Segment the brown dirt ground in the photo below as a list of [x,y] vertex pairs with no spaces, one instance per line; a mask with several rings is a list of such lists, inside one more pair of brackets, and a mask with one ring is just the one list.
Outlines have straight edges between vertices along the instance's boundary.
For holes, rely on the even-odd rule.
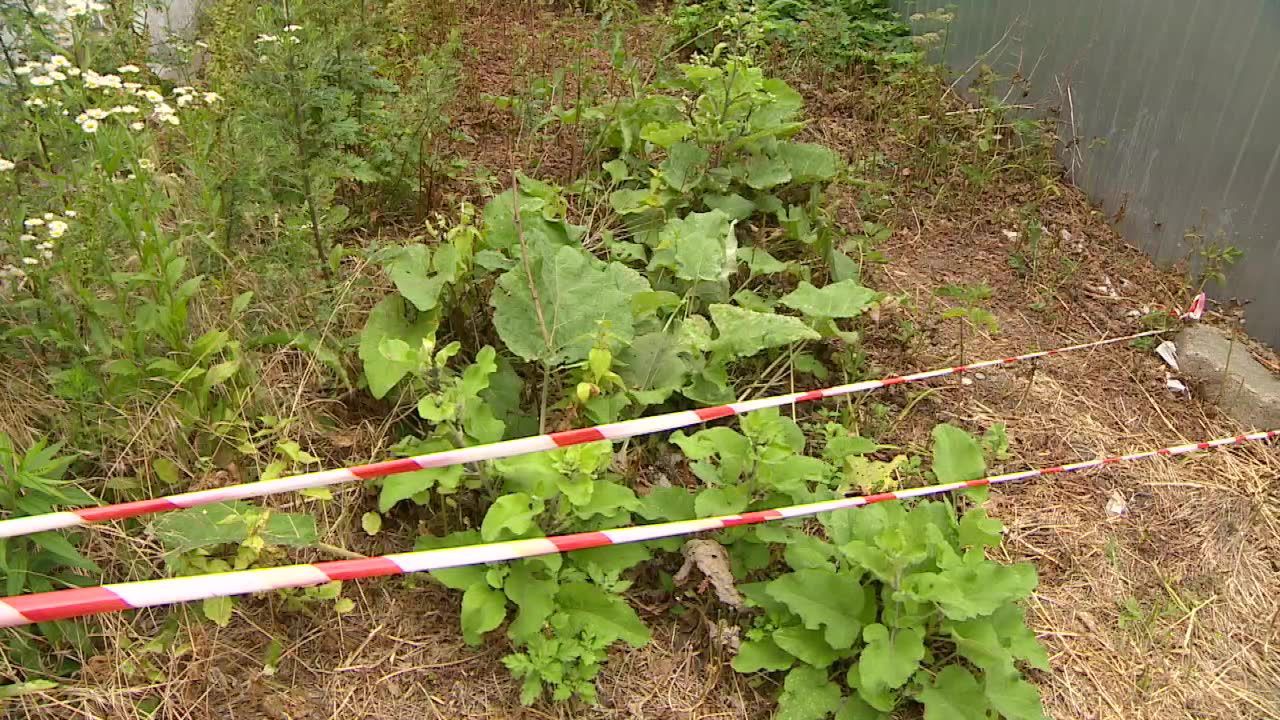
[[[1275,493],[1280,461],[1274,448],[1253,447],[1140,463],[1034,482],[994,492],[990,507],[1009,526],[1004,559],[1035,562],[1042,582],[1030,605],[1030,623],[1050,649],[1053,672],[1035,674],[1053,718],[1280,718],[1280,504]],[[500,641],[474,649],[463,644],[457,626],[457,597],[423,579],[348,583],[357,608],[339,620],[280,612],[272,597],[243,600],[229,628],[181,622],[175,653],[140,653],[135,643],[155,636],[166,614],[147,611],[128,621],[116,615],[103,621],[103,654],[91,660],[80,683],[19,699],[11,716],[135,718],[142,698],[161,698],[156,718],[261,718],[297,720],[376,718],[645,718],[679,720],[768,717],[776,681],[736,675],[706,629],[719,610],[706,594],[684,600],[695,611],[676,618],[667,599],[633,598],[655,637],[647,648],[616,650],[600,678],[598,707],[542,704],[520,708],[517,687],[498,660],[507,651]],[[1033,312],[1025,283],[1007,265],[1011,242],[1002,232],[1035,187],[997,183],[964,207],[935,206],[921,190],[896,198],[889,224],[897,229],[883,249],[892,261],[874,276],[874,285],[915,300],[884,319],[912,318],[922,330],[908,353],[890,343],[871,352],[877,365],[897,371],[935,367],[957,358],[955,328],[933,321],[940,306],[931,291],[945,282],[986,282],[999,291],[991,304],[1002,331],[969,339],[965,355],[977,359],[1134,331],[1128,311],[1145,306],[1172,307],[1185,298],[1179,276],[1158,269],[1114,233],[1077,190],[1060,183],[1040,210],[1049,234],[1073,237],[1063,248],[1080,266],[1054,286],[1049,309]],[[992,371],[967,386],[958,381],[887,392],[880,400],[899,408],[918,400],[896,429],[902,443],[923,443],[933,422],[944,419],[977,429],[1004,421],[1014,446],[1006,469],[1065,462],[1240,432],[1199,396],[1178,399],[1164,389],[1164,367],[1152,355],[1117,345],[1025,368]],[[455,119],[477,142],[457,145],[457,152],[501,175],[504,168],[537,166],[540,177],[572,177],[575,139],[526,129],[479,98],[479,93],[506,94],[579,59],[613,82],[602,53],[576,49],[595,32],[595,20],[533,9],[525,3],[472,4],[462,16],[467,68]],[[908,149],[886,140],[884,123],[870,122],[856,84],[821,88],[800,80],[814,118],[812,133],[856,158],[874,150],[901,159]],[[318,512],[329,541],[368,553],[380,549],[357,530],[361,490],[348,490]],[[382,429],[367,422],[325,436],[319,445],[367,449],[384,443]],[[283,645],[278,672],[263,674],[262,657],[273,638]],[[632,33],[633,52],[657,47],[654,27],[646,25]],[[854,228],[861,219],[855,201],[845,197],[839,221]],[[1117,518],[1103,508],[1114,494],[1129,508]],[[415,533],[408,529],[378,541],[406,546]],[[1096,291],[1108,277],[1118,296]],[[277,370],[281,383],[294,374],[287,364]],[[137,670],[140,657],[158,665]],[[142,539],[132,549],[154,552]]]

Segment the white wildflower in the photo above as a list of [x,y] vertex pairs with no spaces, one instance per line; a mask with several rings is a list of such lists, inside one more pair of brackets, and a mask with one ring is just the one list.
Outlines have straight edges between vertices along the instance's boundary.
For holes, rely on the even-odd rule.
[[23,234],[19,235],[19,241],[29,243],[34,241],[37,239],[35,235],[29,234]]
[[154,90],[145,90],[142,95],[146,100],[154,105],[164,104],[164,96]]
[[30,80],[31,85],[38,87],[45,87],[52,86],[55,82],[53,78],[46,75],[33,76]]
[[93,119],[98,120],[106,119],[111,114],[107,111],[99,108],[88,108],[84,114]]
[[194,88],[190,86],[178,86],[173,89],[172,93],[176,95],[186,95],[192,93],[194,90]]
[[65,217],[73,218],[77,217],[77,212],[73,210],[67,210],[63,213]]
[[294,24],[284,26],[283,30],[286,32],[294,32],[302,30],[302,26]]
[[38,108],[45,107],[46,103],[44,99],[37,97],[32,97],[24,101],[24,106],[29,107]]
[[29,64],[28,64],[26,65],[19,66],[13,69],[14,74],[21,76],[29,75],[35,67]]
[[275,35],[265,34],[260,34],[254,42],[259,44],[277,42],[279,38]]
[[5,172],[13,170],[16,166],[14,162],[4,158],[0,157],[0,172]]
[[67,80],[67,75],[59,71],[55,70],[48,73],[53,80],[61,82]]
[[185,107],[189,105],[194,101],[194,97],[190,95],[180,95],[176,101],[179,107]]
[[117,72],[124,74],[133,74],[141,72],[141,70],[138,66],[130,64],[126,64],[117,68]]
[[222,101],[222,97],[218,94],[214,92],[205,92],[202,97],[206,104],[214,104]]
[[69,59],[61,55],[51,55],[47,64],[53,69],[70,67],[72,64]]
[[145,124],[142,122],[134,122],[129,125],[130,129],[134,131],[140,131],[145,128]]
[[48,221],[53,220],[55,216],[52,212],[45,212],[42,216],[44,220]]
[[36,258],[30,257],[23,257],[21,262],[25,265],[29,266],[33,266],[39,264],[39,262]]
[[168,114],[170,115],[165,115],[158,118],[161,122],[164,122],[174,126],[176,126],[180,124],[179,118],[173,114]]
[[44,225],[44,219],[36,217],[32,218],[25,219],[23,224],[27,228],[37,227]]
[[138,160],[138,164],[142,169],[149,170],[154,170],[154,163],[151,159],[147,158],[141,158]]
[[142,87],[141,84],[134,82],[122,82],[122,88],[132,93],[135,93]]
[[198,47],[202,49],[208,49],[209,46],[206,42],[197,40],[194,44]]
[[52,260],[54,256],[53,252],[50,250],[41,250],[41,255],[44,259],[48,260]]
[[[46,241],[40,243],[35,246],[37,250],[48,250],[54,248],[54,243]],[[23,236],[30,238],[34,239],[34,236]]]
[[77,67],[71,67],[66,69],[66,74],[71,76],[76,77],[80,76],[82,71]]
[[155,115],[171,114],[175,112],[173,107],[162,101],[156,104],[153,109]]
[[92,134],[97,132],[99,125],[98,121],[91,118],[81,123],[80,124],[81,129],[86,133]]
[[69,227],[67,223],[61,220],[50,220],[48,224],[48,233],[50,238],[60,238],[65,234]]
[[112,108],[109,112],[112,114],[135,114],[141,111],[136,106],[130,105],[123,105]]
[[301,39],[295,36],[290,35],[288,39],[291,44],[301,44]]

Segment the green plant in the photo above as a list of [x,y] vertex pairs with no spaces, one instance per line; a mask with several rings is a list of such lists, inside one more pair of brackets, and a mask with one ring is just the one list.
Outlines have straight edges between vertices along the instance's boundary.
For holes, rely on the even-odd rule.
[[[94,504],[94,498],[64,476],[74,460],[74,456],[60,456],[62,446],[41,440],[21,451],[7,434],[0,432],[0,510],[15,516],[36,515],[70,507]],[[100,573],[98,566],[78,552],[78,535],[56,532],[41,532],[29,536],[0,539],[0,563],[6,596],[30,592],[43,592],[88,584],[92,579],[74,571]],[[59,656],[49,649],[71,646],[85,651],[91,645],[82,621],[43,622],[32,629],[7,633],[2,646],[15,665],[37,672],[49,670],[59,674],[70,670],[65,659],[50,667]]]
[[946,309],[942,315],[943,320],[954,319],[962,320],[959,324],[959,341],[960,363],[965,364],[965,343],[966,327],[971,326],[978,330],[985,330],[990,333],[998,331],[998,323],[995,316],[983,306],[992,296],[993,292],[991,288],[984,284],[967,285],[949,284],[935,291],[938,296],[956,301],[959,305]]
[[[998,545],[1003,526],[978,507],[959,514],[949,502],[925,501],[909,507],[899,503],[885,503],[822,517],[826,538],[798,533],[784,553],[790,572],[738,587],[758,612],[732,665],[738,672],[787,671],[777,717],[791,719],[888,717],[907,699],[923,705],[925,717],[968,717],[1043,718],[1038,690],[1022,678],[1017,662],[1047,670],[1047,656],[1025,624],[1023,610],[1015,604],[1033,591],[1037,576],[1030,564],[1003,566],[986,559],[986,548]],[[942,424],[934,429],[932,472],[942,483],[981,476],[985,467],[979,443],[958,428]]]

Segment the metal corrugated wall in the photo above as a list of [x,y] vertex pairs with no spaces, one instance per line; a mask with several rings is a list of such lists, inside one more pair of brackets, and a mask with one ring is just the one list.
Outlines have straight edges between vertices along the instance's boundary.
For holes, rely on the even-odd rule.
[[[1003,77],[1022,76],[1031,92],[1027,97],[1013,96],[1009,101],[1059,109],[1060,135],[1064,139],[1063,158],[1076,182],[1110,214],[1117,215],[1119,232],[1162,263],[1195,255],[1184,235],[1192,231],[1244,251],[1244,257],[1228,272],[1225,287],[1209,287],[1213,297],[1248,299],[1247,328],[1256,337],[1280,348],[1280,0],[948,0],[897,1],[905,15],[950,7],[955,13],[940,51],[951,68],[961,72],[980,59]],[[942,28],[937,22],[915,22],[918,33]]]

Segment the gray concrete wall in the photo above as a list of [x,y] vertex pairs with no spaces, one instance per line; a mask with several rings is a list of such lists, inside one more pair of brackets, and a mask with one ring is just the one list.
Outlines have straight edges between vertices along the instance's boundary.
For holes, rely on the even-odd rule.
[[[1244,251],[1244,257],[1228,272],[1225,286],[1208,288],[1213,298],[1249,300],[1246,325],[1254,336],[1280,348],[1280,0],[895,0],[906,15],[952,6],[955,17],[937,54],[959,73],[980,60],[1004,77],[1021,76],[1030,94],[1014,93],[1008,101],[1057,110],[1063,158],[1071,178],[1117,220],[1118,230],[1130,241],[1166,264],[1195,254],[1183,235],[1192,230]],[[940,28],[937,22],[915,22],[918,33]]]

